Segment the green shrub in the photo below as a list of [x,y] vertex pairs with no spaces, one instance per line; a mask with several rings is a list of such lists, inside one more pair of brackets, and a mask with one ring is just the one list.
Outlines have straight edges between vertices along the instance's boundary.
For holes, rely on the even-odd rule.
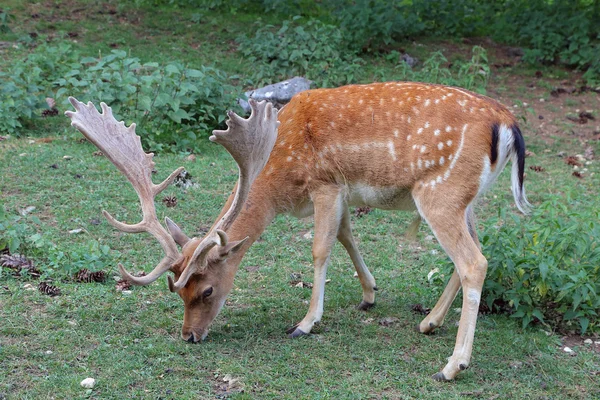
[[41,45],[35,51],[31,53],[22,61],[13,63],[6,72],[0,71],[0,116],[0,132],[18,135],[24,121],[31,119],[40,114],[42,110],[47,108],[45,97],[51,96],[51,84],[53,80],[67,71],[71,63],[77,60],[77,55],[69,44],[61,44],[57,46]]
[[297,18],[284,21],[280,28],[268,25],[258,29],[254,37],[240,36],[237,40],[239,45],[238,49],[253,65],[253,72],[251,76],[254,85],[261,85],[292,77],[296,75],[302,75],[313,81],[319,87],[339,86],[345,84],[354,82],[357,73],[363,64],[363,60],[350,51],[340,29],[332,25],[327,25],[313,18],[304,24],[300,24]]
[[112,53],[99,59],[87,57],[83,59],[62,77],[55,81],[57,99],[67,105],[67,95],[75,96],[82,101],[104,102],[112,107],[116,117],[129,123],[137,122],[137,131],[146,149],[176,151],[197,150],[200,134],[207,134],[222,123],[225,117],[225,111],[235,105],[237,90],[228,83],[228,76],[219,70],[202,66],[198,69],[192,69],[175,62],[162,66],[157,63],[141,63],[140,58],[128,57],[125,51],[113,50]]
[[45,246],[46,244],[41,235],[31,225],[40,225],[41,221],[37,217],[29,215],[24,216],[7,212],[3,204],[0,204],[0,251],[7,251],[13,254],[18,252],[23,253],[29,253],[31,249]]
[[[412,68],[406,63],[402,62],[396,67],[397,73],[393,76],[388,76],[384,72],[380,72],[380,76],[381,80],[398,80],[423,82],[457,86],[484,94],[490,77],[491,72],[488,63],[487,54],[484,48],[475,45],[472,50],[472,56],[470,60],[466,62],[457,61],[453,63],[452,68],[447,67],[448,61],[441,52],[436,52],[423,62],[423,67],[419,69]],[[394,52],[388,58],[397,58],[400,53]]]
[[[503,208],[498,215],[488,220],[488,227],[481,236],[483,252],[489,262],[487,275],[482,296],[482,303],[493,312],[509,312],[513,318],[520,320],[524,328],[536,320],[556,329],[578,330],[583,334],[587,332],[600,332],[600,323],[597,317],[600,310],[600,247],[597,239],[600,235],[600,211],[581,213],[558,199],[551,199],[537,206],[530,217],[522,218],[514,215],[507,217]],[[449,264],[444,272],[447,277],[453,267]]]

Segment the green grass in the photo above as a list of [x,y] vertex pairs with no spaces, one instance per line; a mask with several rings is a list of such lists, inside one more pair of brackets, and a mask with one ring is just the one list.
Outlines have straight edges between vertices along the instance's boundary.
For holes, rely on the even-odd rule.
[[[118,273],[112,264],[106,284],[76,284],[70,281],[56,281],[64,294],[53,298],[23,287],[36,281],[0,275],[0,398],[36,399],[53,398],[332,398],[426,398],[598,398],[599,355],[580,346],[576,356],[569,356],[560,349],[560,336],[539,325],[523,330],[518,321],[502,315],[479,316],[471,367],[451,383],[436,383],[429,377],[442,368],[453,350],[459,314],[451,310],[444,327],[431,336],[418,334],[412,329],[423,317],[410,310],[413,303],[433,306],[442,289],[427,282],[427,272],[445,262],[445,255],[435,241],[427,240],[430,230],[423,225],[415,244],[402,240],[412,215],[376,210],[362,218],[353,217],[354,230],[363,254],[378,283],[377,306],[367,313],[354,309],[361,299],[361,290],[348,255],[336,244],[329,269],[323,320],[308,337],[287,340],[285,330],[306,315],[311,290],[292,286],[293,274],[312,282],[311,243],[302,235],[312,228],[312,221],[279,216],[245,256],[228,301],[204,343],[192,346],[178,338],[184,309],[179,297],[169,292],[164,278],[148,287],[134,288],[130,296],[116,291],[112,277]],[[150,269],[161,258],[160,248],[151,237],[118,233],[101,217],[104,208],[121,220],[136,223],[140,216],[136,195],[106,158],[93,156],[93,145],[79,142],[79,136],[64,117],[36,120],[22,131],[24,138],[0,141],[0,199],[11,212],[33,205],[41,223],[36,229],[65,252],[74,251],[95,240],[112,247],[115,264],[122,261],[130,270]],[[32,30],[64,40],[65,32],[79,32],[74,45],[91,54],[110,51],[112,42],[147,61],[183,60],[193,65],[214,65],[232,74],[243,74],[249,67],[232,49],[232,40],[240,33],[250,33],[258,15],[207,13],[200,24],[193,24],[188,10],[133,10],[114,1],[97,3],[82,1],[40,3],[5,1],[21,23],[13,25],[14,33],[0,36],[0,40],[14,40]],[[197,185],[186,192],[171,186],[164,194],[178,197],[178,207],[168,209],[157,199],[158,217],[170,216],[190,235],[210,226],[238,177],[234,163],[222,148],[207,142],[193,163],[181,155],[157,155],[157,182],[182,165],[192,174]],[[528,170],[527,190],[534,205],[548,196],[571,196],[574,207],[597,210],[600,172],[596,163],[589,166],[589,175],[581,181],[571,176],[571,170],[555,153],[582,153],[581,143],[566,137],[536,138],[524,123],[528,148],[537,154],[526,162],[546,168],[542,174]],[[496,186],[479,202],[480,231],[501,206],[516,213],[509,187],[509,174],[505,172]],[[0,68],[21,57],[26,47],[3,52]],[[512,86],[502,94],[514,101],[527,100],[527,87],[515,92]],[[362,79],[368,80],[374,68],[391,68],[376,57]],[[97,379],[97,386],[89,392],[78,385],[88,376]],[[47,136],[55,138],[51,143],[29,142]],[[397,318],[390,327],[379,324],[384,318]],[[46,261],[44,255],[34,252],[41,267]],[[65,4],[85,10],[70,14]],[[68,234],[74,228],[84,228],[83,234]],[[38,19],[28,19],[33,10],[42,16]],[[99,13],[112,7],[118,14]],[[261,15],[267,22],[276,17]]]

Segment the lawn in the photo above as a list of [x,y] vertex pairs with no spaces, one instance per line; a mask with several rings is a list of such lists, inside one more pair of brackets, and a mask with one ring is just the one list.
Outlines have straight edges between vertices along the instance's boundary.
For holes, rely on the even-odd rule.
[[[367,312],[356,310],[361,298],[361,288],[348,255],[336,244],[329,267],[323,320],[309,336],[289,340],[284,331],[304,317],[311,289],[297,283],[312,281],[311,240],[312,220],[278,216],[245,256],[225,306],[204,343],[193,345],[179,339],[183,310],[180,297],[169,292],[165,279],[126,291],[116,291],[117,261],[134,271],[149,271],[162,257],[158,244],[149,236],[117,233],[102,217],[103,208],[122,221],[135,222],[141,217],[136,194],[113,166],[67,122],[62,105],[57,117],[35,119],[18,134],[0,140],[0,201],[11,214],[35,206],[24,219],[46,242],[56,246],[51,259],[29,244],[36,266],[47,270],[62,295],[50,297],[35,289],[39,281],[27,276],[15,276],[7,269],[0,269],[0,399],[125,398],[323,398],[424,399],[473,398],[492,399],[519,398],[600,398],[600,345],[585,344],[575,329],[558,332],[541,323],[523,329],[519,321],[501,313],[479,315],[471,367],[451,383],[434,382],[430,376],[441,369],[452,352],[459,314],[453,307],[444,326],[431,335],[422,335],[412,329],[424,316],[418,310],[433,306],[444,287],[427,279],[429,271],[447,264],[445,254],[426,225],[421,227],[416,241],[405,240],[404,233],[414,215],[376,210],[364,215],[352,209],[353,230],[364,257],[378,284],[377,306]],[[237,76],[240,86],[250,66],[236,50],[235,37],[253,31],[256,19],[276,24],[279,17],[267,14],[203,12],[198,21],[185,9],[126,6],[117,2],[60,1],[26,2],[6,0],[17,21],[0,41],[16,44],[0,49],[0,70],[31,50],[18,39],[32,32],[56,42],[67,42],[83,53],[94,55],[121,48],[146,62],[180,60],[192,67],[213,66]],[[579,179],[564,157],[600,151],[598,139],[600,96],[596,91],[551,94],[556,87],[576,87],[577,73],[554,67],[531,67],[515,62],[506,47],[475,38],[470,43],[436,40],[400,44],[406,51],[421,58],[439,49],[451,60],[468,58],[472,44],[482,44],[488,51],[493,73],[486,93],[508,105],[520,119],[528,148],[526,187],[534,205],[553,197],[582,212],[598,210],[599,162],[589,162]],[[176,196],[178,205],[170,208],[157,198],[158,218],[169,216],[193,236],[207,231],[237,180],[236,164],[222,148],[209,142],[205,131],[193,159],[186,152],[157,154],[155,183],[181,165],[190,171],[194,185],[187,189],[171,186],[161,196]],[[513,203],[507,171],[478,204],[478,229],[488,232],[500,209],[523,220]],[[76,283],[69,275],[94,243],[111,247],[109,253],[91,261],[103,266],[108,278],[105,283]],[[379,80],[382,72],[391,80],[397,72],[387,58],[370,54],[360,82]],[[582,125],[571,118],[588,109],[597,118]],[[88,376],[97,380],[94,389],[83,389],[79,383]],[[567,344],[574,352],[563,351]]]

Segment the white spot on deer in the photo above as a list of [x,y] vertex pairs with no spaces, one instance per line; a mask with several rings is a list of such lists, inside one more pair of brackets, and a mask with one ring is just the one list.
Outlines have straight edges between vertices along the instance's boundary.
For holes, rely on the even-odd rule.
[[430,182],[430,186],[431,186],[433,190],[434,186],[435,188],[436,182],[435,180],[431,180]]
[[453,154],[451,154],[448,156],[448,160],[452,160],[453,156]]
[[412,171],[413,173],[415,166],[413,162],[410,163],[411,173]]
[[391,112],[387,111],[385,113],[386,117],[390,118],[389,117],[391,116]]
[[479,111],[484,112],[488,109],[485,108],[480,108]]
[[446,170],[444,174],[443,179],[445,181],[449,178],[450,174],[450,170]]
[[441,97],[442,102],[443,101],[446,100],[446,95],[445,95]]
[[453,96],[453,93],[448,93],[447,96],[449,97]]
[[471,107],[470,109],[470,113],[473,113],[474,111],[474,107]]
[[392,102],[396,102],[396,98],[394,97],[392,97]]
[[446,126],[445,131],[447,132],[451,132],[452,128],[450,126]]
[[399,135],[399,131],[398,129],[394,129],[393,132],[394,137],[398,137]]
[[294,151],[292,151],[291,154],[293,156],[297,153]]
[[419,169],[422,169],[422,164],[423,166],[422,160],[419,158],[417,162],[417,165]]
[[420,152],[423,153],[425,152],[427,148],[425,147],[427,146],[422,145],[424,146],[421,146]]
[[420,112],[419,111],[414,105],[412,108],[412,109],[415,114],[415,115],[419,115]]
[[389,140],[387,145],[388,147],[388,149],[393,161],[396,161],[397,158],[396,157],[395,149],[393,141]]
[[421,134],[423,132],[423,128],[419,128],[417,131],[417,134]]
[[288,162],[290,162],[294,159],[290,156],[288,156],[287,159]]
[[456,164],[456,163],[460,156],[460,154],[464,145],[465,132],[466,132],[468,125],[469,124],[465,124],[461,132],[461,139],[458,147],[454,157],[450,154],[449,159],[451,159],[451,162],[444,176],[444,180],[448,179],[447,178],[446,173],[449,177],[451,169],[452,170]]
[[332,121],[331,120],[330,125],[333,129],[335,127],[335,123]]
[[445,159],[442,155],[439,160],[439,164],[442,165],[444,165],[445,161]]
[[364,102],[364,101],[365,100],[361,99],[357,102],[362,105]]
[[412,137],[412,135],[408,135],[407,137],[407,141],[410,141]]
[[424,106],[427,106],[425,107],[429,106],[431,101],[429,100],[431,99],[426,99],[425,104],[424,102]]
[[409,115],[407,118],[407,123],[410,124],[411,122],[411,118]]
[[288,148],[288,149],[292,149],[293,147],[293,145],[289,145]]
[[440,134],[440,130],[438,129],[437,128],[434,132],[435,137],[436,136],[439,136]]
[[279,142],[279,146],[284,146],[285,144],[285,140],[283,140]]
[[384,98],[380,98],[379,104],[382,106],[383,106],[385,102]]
[[442,183],[442,177],[441,175],[437,177],[436,180],[437,183]]
[[447,140],[446,144],[448,147],[452,145],[453,141],[452,143],[452,140]]
[[404,172],[408,172],[408,168],[404,168]]
[[437,146],[438,148],[438,150],[442,150],[444,146],[443,142],[439,142]]
[[418,147],[417,143],[416,145],[415,143],[412,148],[414,149],[412,150],[416,150]]
[[303,148],[304,146],[304,149],[308,149],[308,144],[304,144]]
[[431,164],[429,160],[426,160],[425,163],[425,168],[429,168]]
[[462,99],[464,100],[459,100],[458,103],[461,107],[464,107],[466,105],[467,101],[468,100]]
[[429,121],[427,121],[424,126],[424,128],[429,128],[430,126],[430,125]]
[[274,170],[273,166],[269,166],[271,167],[267,170],[266,175],[271,175],[274,171]]

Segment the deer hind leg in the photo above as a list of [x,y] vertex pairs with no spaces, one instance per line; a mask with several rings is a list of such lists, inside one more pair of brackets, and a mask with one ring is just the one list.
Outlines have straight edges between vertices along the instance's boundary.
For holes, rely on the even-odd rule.
[[[443,325],[446,316],[460,288],[460,279],[456,267],[444,291],[436,304],[429,314],[425,318],[417,327],[417,331],[424,333],[430,333],[435,329]],[[467,224],[469,232],[479,250],[481,250],[480,243],[476,232],[475,219],[471,206],[467,210]]]
[[343,208],[343,213],[337,238],[347,251],[354,265],[363,290],[363,299],[358,308],[362,310],[367,310],[373,307],[375,303],[375,292],[377,289],[374,277],[372,275],[368,269],[356,245],[352,234],[349,211],[345,204]]
[[[467,368],[470,362],[482,288],[487,269],[487,261],[481,253],[478,245],[471,235],[467,220],[468,213],[467,209],[458,210],[450,203],[443,204],[441,202],[429,199],[428,205],[420,204],[419,210],[432,229],[440,243],[455,264],[455,271],[463,291],[463,299],[462,310],[455,345],[454,351],[443,370],[432,376],[436,380],[451,380],[461,371]],[[444,292],[448,299],[454,296],[457,279],[453,276],[448,287]],[[439,314],[442,314],[443,309],[449,307],[450,300],[441,300],[443,304],[439,308]],[[439,195],[438,199],[444,197]]]
[[314,279],[310,304],[308,312],[302,321],[288,330],[287,332],[291,338],[307,334],[310,332],[315,323],[320,321],[323,313],[324,293],[325,288],[326,272],[330,257],[331,250],[338,234],[343,213],[346,207],[343,201],[342,191],[340,187],[334,186],[321,188],[312,194],[312,199],[314,206],[314,217],[315,223],[313,245],[312,250],[314,266]]

